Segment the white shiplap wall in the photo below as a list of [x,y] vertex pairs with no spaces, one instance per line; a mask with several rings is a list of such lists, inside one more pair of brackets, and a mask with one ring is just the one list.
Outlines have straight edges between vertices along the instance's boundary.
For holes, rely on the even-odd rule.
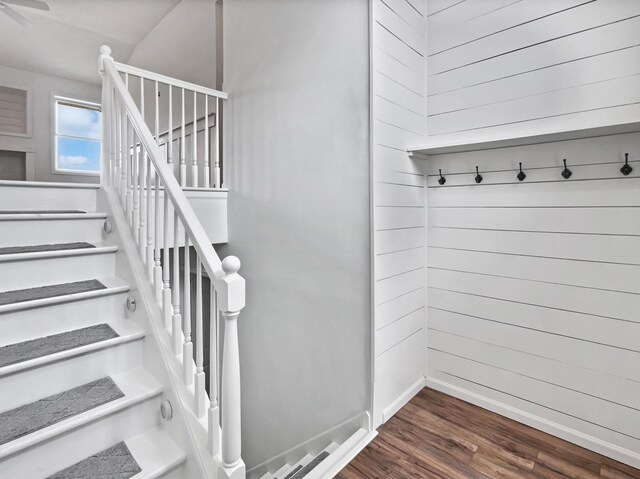
[[[640,251],[640,132],[560,142],[433,156],[428,159],[429,255],[428,384],[635,466],[640,466]],[[620,172],[627,151],[634,171],[626,178]],[[561,177],[563,157],[574,174],[568,181]],[[522,183],[516,179],[520,161],[527,176]],[[484,178],[478,186],[474,181],[476,164]],[[443,187],[437,184],[439,168],[448,180]]]
[[636,121],[640,116],[640,1],[623,0],[429,0],[428,35],[428,131],[432,144],[520,136],[540,132],[569,130]]
[[372,108],[372,153],[374,305],[374,423],[378,425],[389,417],[408,395],[424,384],[425,316],[425,179],[422,161],[410,159],[406,152],[409,145],[423,143],[425,130],[425,38],[426,12],[424,0],[371,0]]

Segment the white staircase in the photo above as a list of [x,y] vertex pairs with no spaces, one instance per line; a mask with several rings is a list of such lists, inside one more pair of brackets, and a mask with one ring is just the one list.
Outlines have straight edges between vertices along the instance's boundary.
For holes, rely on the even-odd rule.
[[[107,212],[96,211],[98,188],[30,183],[0,182],[0,199],[3,206],[0,215],[0,392],[0,478],[46,478],[123,442],[140,470],[131,476],[111,474],[121,458],[104,458],[79,464],[82,476],[67,471],[56,477],[132,477],[136,478],[185,477],[185,453],[172,437],[171,430],[160,416],[160,405],[165,397],[164,378],[158,378],[145,368],[145,355],[152,357],[155,346],[143,319],[126,310],[130,286],[115,275],[122,270],[117,238],[102,231]],[[81,388],[99,381],[110,384],[109,389]],[[105,336],[87,337],[87,331],[109,333]]]

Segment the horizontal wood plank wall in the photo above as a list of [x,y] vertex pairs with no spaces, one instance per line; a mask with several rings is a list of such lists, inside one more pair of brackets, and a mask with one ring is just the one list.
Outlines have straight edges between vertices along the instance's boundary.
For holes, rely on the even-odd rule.
[[371,30],[372,38],[372,147],[374,318],[374,422],[376,426],[388,418],[389,412],[418,381],[423,382],[425,371],[425,216],[425,179],[423,161],[410,159],[406,151],[410,144],[423,142],[426,127],[425,110],[425,47],[426,7],[424,0],[372,0]]
[[430,0],[428,23],[428,71],[427,124],[430,142],[443,143],[523,136],[543,132],[570,130],[637,121],[640,116],[640,2],[624,0],[557,0],[551,1],[529,0]]
[[[433,386],[485,406],[502,404],[498,411],[546,430],[639,468],[640,464],[640,245],[640,132],[579,140],[434,156],[428,158],[428,248],[429,252],[428,291],[428,383]],[[627,151],[634,171],[627,177],[620,172]],[[574,174],[568,181],[561,176],[564,157]],[[522,183],[516,178],[520,161],[527,176]],[[443,187],[437,183],[439,168],[448,180]],[[474,182],[476,164],[484,179],[479,185]]]

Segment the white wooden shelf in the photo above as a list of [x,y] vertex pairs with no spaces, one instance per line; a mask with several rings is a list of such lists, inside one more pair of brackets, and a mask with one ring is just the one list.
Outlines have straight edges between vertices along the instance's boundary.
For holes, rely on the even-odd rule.
[[559,131],[527,136],[503,138],[488,138],[484,140],[476,140],[468,142],[433,142],[420,147],[410,148],[408,152],[417,156],[427,156],[502,148],[571,140],[628,133],[640,132],[640,122],[620,124],[566,131]]

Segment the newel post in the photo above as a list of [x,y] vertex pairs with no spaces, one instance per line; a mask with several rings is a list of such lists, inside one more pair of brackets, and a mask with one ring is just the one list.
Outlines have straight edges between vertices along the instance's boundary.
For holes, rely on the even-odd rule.
[[216,280],[215,286],[218,298],[218,306],[225,320],[221,381],[222,442],[221,446],[222,464],[221,471],[224,477],[231,479],[245,479],[245,467],[241,457],[241,395],[239,349],[237,320],[241,310],[245,305],[245,280],[238,274],[241,264],[237,257],[229,256],[222,261],[222,268],[225,275]]
[[105,68],[105,61],[113,61],[110,47],[104,45],[100,47],[99,64],[99,71],[102,78],[101,113],[101,129],[102,133],[101,152],[101,168],[100,181],[103,186],[109,184],[110,176],[110,168],[113,163],[111,156],[112,155],[111,116],[112,98],[113,98],[111,82]]

